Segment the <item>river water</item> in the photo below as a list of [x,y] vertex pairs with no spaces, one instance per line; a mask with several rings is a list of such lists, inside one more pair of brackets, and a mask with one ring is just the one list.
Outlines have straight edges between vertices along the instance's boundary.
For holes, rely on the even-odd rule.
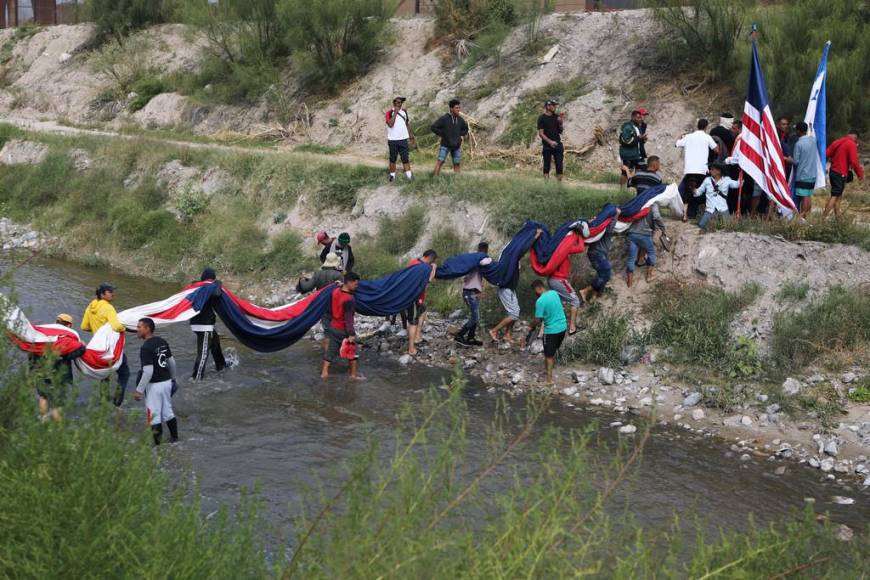
[[[325,384],[319,378],[320,351],[313,341],[304,340],[284,352],[260,355],[227,338],[223,345],[237,348],[242,365],[217,377],[212,371],[201,384],[184,380],[174,400],[182,441],[168,452],[172,473],[191,473],[202,492],[206,511],[237,502],[241,490],[258,485],[270,519],[283,533],[292,534],[291,520],[301,500],[320,488],[330,495],[341,483],[335,475],[342,461],[364,448],[368,433],[390,442],[401,406],[421,399],[427,386],[441,384],[447,373],[418,366],[408,370],[379,356],[364,354],[360,367],[369,380],[355,384],[338,375]],[[685,435],[676,429],[656,428],[635,476],[620,492],[611,509],[629,512],[640,525],[651,528],[671,525],[675,512],[684,520],[697,513],[708,530],[745,528],[750,513],[760,523],[776,521],[802,510],[807,497],[815,498],[815,510],[829,512],[833,520],[863,529],[870,520],[870,492],[845,489],[820,480],[820,472],[791,463],[784,477],[772,474],[778,464],[757,459],[744,463],[726,455],[727,446],[721,441]],[[40,259],[16,267],[12,277],[21,305],[34,323],[52,322],[57,312],[70,312],[78,324],[98,282],[111,281],[117,286],[115,305],[120,309],[167,297],[179,288],[105,270]],[[610,454],[615,438],[606,425],[617,417],[555,404],[542,423],[580,429],[595,421],[604,425],[595,453]],[[468,435],[483,448],[496,406],[496,398],[471,384],[466,395],[470,416]],[[161,330],[179,362],[183,379],[189,375],[195,352],[195,338],[185,323]],[[133,335],[126,346],[134,378],[138,367],[138,341]],[[835,494],[855,497],[855,505],[837,505],[830,500]],[[511,457],[508,464],[531,460],[522,449]],[[0,267],[5,273],[13,263],[12,258],[0,256]],[[485,461],[470,445],[471,463]],[[125,407],[141,406],[128,396]],[[499,486],[498,478],[488,484]]]

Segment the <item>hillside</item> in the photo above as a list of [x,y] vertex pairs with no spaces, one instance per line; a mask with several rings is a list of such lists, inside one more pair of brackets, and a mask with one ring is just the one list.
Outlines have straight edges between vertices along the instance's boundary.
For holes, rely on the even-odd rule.
[[[127,42],[136,53],[119,60],[107,75],[100,52],[91,49],[91,25],[47,27],[26,38],[10,30],[0,31],[0,43],[6,56],[0,93],[0,115],[29,118],[47,118],[80,125],[104,124],[117,129],[131,126],[175,129],[221,138],[278,133],[289,145],[308,142],[340,147],[367,156],[380,156],[384,147],[383,112],[395,94],[407,95],[410,114],[422,126],[446,109],[446,102],[455,95],[463,100],[464,112],[477,121],[475,157],[506,157],[509,162],[535,162],[534,119],[543,96],[559,97],[567,114],[564,137],[568,150],[590,150],[581,158],[583,170],[592,173],[614,173],[617,168],[615,131],[633,107],[644,106],[651,110],[648,151],[661,155],[666,174],[678,173],[678,152],[671,144],[702,115],[713,117],[735,99],[706,95],[683,96],[678,81],[644,69],[642,64],[651,60],[655,33],[646,10],[609,13],[550,14],[541,21],[542,49],[530,55],[524,48],[524,29],[515,29],[505,40],[498,63],[493,58],[456,63],[447,49],[432,41],[433,22],[426,19],[397,19],[392,22],[393,40],[375,68],[333,98],[319,99],[303,94],[294,78],[285,78],[280,100],[262,98],[251,106],[226,105],[169,92],[157,95],[136,113],[128,110],[136,95],[117,95],[117,76],[132,75],[138,70],[157,71],[164,76],[194,74],[202,62],[205,43],[182,25],[163,25],[137,34]],[[521,146],[506,155],[504,142],[532,142],[531,150]],[[597,127],[602,145],[596,145]]]

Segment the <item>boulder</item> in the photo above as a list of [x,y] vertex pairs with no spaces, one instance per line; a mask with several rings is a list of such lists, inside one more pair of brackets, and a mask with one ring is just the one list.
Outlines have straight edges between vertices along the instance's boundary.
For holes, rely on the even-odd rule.
[[606,385],[611,385],[615,382],[614,369],[607,367],[601,367],[598,371],[598,379],[601,384]]
[[801,382],[796,379],[789,377],[784,382],[782,385],[783,392],[787,395],[793,396],[798,394],[802,390],[803,386]]
[[692,407],[697,405],[701,402],[702,398],[701,393],[697,392],[692,392],[684,398],[683,403],[683,407]]

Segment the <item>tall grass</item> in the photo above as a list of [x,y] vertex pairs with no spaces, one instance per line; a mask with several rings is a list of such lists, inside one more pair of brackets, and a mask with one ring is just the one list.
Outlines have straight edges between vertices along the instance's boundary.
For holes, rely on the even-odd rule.
[[[449,397],[429,397],[414,409],[408,408],[400,415],[397,436],[387,453],[377,441],[347,465],[344,482],[337,494],[310,505],[307,514],[296,528],[303,531],[284,573],[286,577],[328,578],[561,578],[582,575],[611,578],[681,577],[770,577],[810,568],[815,576],[836,578],[868,563],[867,538],[847,543],[834,540],[830,526],[818,525],[809,511],[804,519],[767,529],[752,528],[746,533],[725,533],[710,539],[700,532],[694,545],[682,543],[677,527],[646,531],[626,516],[607,515],[615,493],[632,473],[644,442],[616,447],[609,461],[590,453],[592,432],[562,431],[537,425],[547,409],[548,399],[535,399],[519,416],[500,412],[485,444],[468,439],[468,418],[459,383],[454,381]],[[481,466],[470,466],[467,456],[470,445],[487,451]],[[521,448],[528,460],[510,469],[503,464]]]
[[838,243],[854,245],[870,252],[870,227],[860,222],[852,214],[845,214],[837,218],[824,218],[820,215],[811,215],[806,221],[796,220],[772,220],[772,221],[748,219],[719,224],[716,228],[728,231],[735,231],[757,233],[780,236],[788,240],[801,241],[817,241],[831,243]]
[[848,289],[841,287],[834,287],[801,310],[786,309],[774,317],[771,341],[771,358],[776,367],[783,371],[800,369],[818,361],[827,364],[835,364],[843,362],[870,361],[870,297],[865,288]]
[[674,360],[701,365],[726,371],[735,345],[729,326],[736,315],[754,301],[760,292],[760,287],[751,284],[734,293],[707,286],[684,284],[673,282],[662,282],[648,304],[647,310],[652,322],[650,330],[650,340],[669,349],[670,355]]
[[135,417],[133,432],[118,430],[116,412],[105,403],[94,402],[85,408],[67,409],[62,423],[39,421],[34,408],[34,388],[48,376],[48,364],[28,373],[19,356],[4,339],[0,348],[0,558],[0,576],[28,578],[87,577],[263,577],[268,573],[262,536],[265,525],[260,517],[257,501],[245,497],[234,514],[222,508],[215,518],[204,517],[197,494],[186,481],[175,480],[160,467],[161,459],[151,448],[144,417]]
[[587,328],[582,329],[582,336],[579,340],[569,341],[559,352],[560,359],[567,361],[578,361],[609,366],[620,365],[623,349],[631,343],[640,342],[642,338],[630,329],[629,318],[621,315],[605,315],[597,314]]

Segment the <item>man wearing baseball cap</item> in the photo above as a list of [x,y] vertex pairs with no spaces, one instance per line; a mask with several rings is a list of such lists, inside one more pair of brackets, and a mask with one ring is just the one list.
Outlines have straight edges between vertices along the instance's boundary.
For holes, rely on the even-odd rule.
[[320,255],[320,261],[322,265],[330,253],[336,254],[340,261],[340,270],[344,273],[354,270],[355,261],[351,245],[350,246],[351,239],[350,234],[346,232],[342,232],[330,243],[323,248]]
[[537,132],[542,141],[543,173],[545,178],[549,178],[551,162],[555,162],[556,174],[556,179],[561,181],[563,176],[564,149],[560,139],[563,128],[564,113],[555,114],[559,103],[552,98],[545,101],[544,111],[537,119]]
[[[126,332],[126,327],[119,320],[115,309],[111,302],[114,297],[115,286],[108,283],[101,283],[96,290],[96,297],[87,307],[83,315],[81,326],[82,330],[94,333],[105,324],[109,324],[114,331],[121,333]],[[121,364],[117,370],[119,384],[112,401],[115,406],[120,407],[123,401],[130,375],[126,354],[122,354]],[[110,379],[107,378],[101,382],[101,386],[105,388],[107,396]]]
[[392,100],[392,108],[386,112],[385,117],[387,128],[387,134],[389,157],[389,181],[394,182],[396,175],[396,159],[401,158],[405,175],[408,180],[413,180],[413,175],[411,169],[409,155],[409,144],[415,144],[415,138],[409,123],[408,112],[404,109],[405,97],[397,96]]
[[620,184],[624,186],[627,182],[628,178],[628,172],[643,164],[644,156],[643,158],[644,149],[643,145],[646,140],[645,127],[644,128],[644,133],[640,132],[644,116],[640,110],[634,110],[631,114],[631,119],[622,125],[619,132],[619,153],[623,167],[621,171]]

